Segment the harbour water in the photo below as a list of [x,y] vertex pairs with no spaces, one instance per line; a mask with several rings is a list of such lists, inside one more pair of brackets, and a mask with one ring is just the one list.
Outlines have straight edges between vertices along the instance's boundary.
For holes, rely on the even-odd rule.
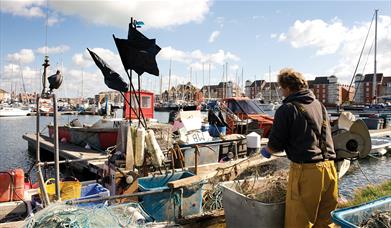
[[[28,153],[27,146],[27,142],[21,138],[23,134],[29,132],[35,132],[36,121],[36,117],[32,116],[27,116],[25,117],[10,117],[0,118],[0,130],[1,134],[0,139],[0,170],[6,170],[19,167],[23,168],[25,171],[29,170],[32,165],[35,161],[35,154]],[[391,169],[389,168],[391,163],[391,155],[389,152],[388,155],[378,158],[373,158],[363,159],[353,164],[348,173],[341,179],[339,184],[340,194],[347,198],[350,198],[354,189],[372,183],[378,183],[391,178]],[[63,124],[67,123],[77,117],[82,123],[91,124],[95,122],[102,117],[98,116],[86,116],[61,116],[58,123]],[[53,121],[53,117],[42,117],[40,129],[45,134],[47,134],[47,124]],[[156,112],[155,117],[160,121],[167,122],[168,118],[168,112]],[[49,176],[51,172],[49,169]]]

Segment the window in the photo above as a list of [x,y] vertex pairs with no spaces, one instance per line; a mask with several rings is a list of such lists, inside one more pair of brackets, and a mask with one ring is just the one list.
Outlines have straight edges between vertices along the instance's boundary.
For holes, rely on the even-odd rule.
[[150,108],[151,106],[151,97],[147,96],[142,96],[141,99],[141,107],[144,108]]
[[369,92],[369,87],[368,88],[367,86],[366,91]]

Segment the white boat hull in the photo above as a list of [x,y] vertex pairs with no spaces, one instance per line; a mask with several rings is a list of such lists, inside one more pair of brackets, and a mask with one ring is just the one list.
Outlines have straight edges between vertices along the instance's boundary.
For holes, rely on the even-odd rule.
[[2,108],[4,109],[0,109],[0,117],[9,117],[22,116],[26,116],[31,112],[28,110],[24,110],[16,108]]

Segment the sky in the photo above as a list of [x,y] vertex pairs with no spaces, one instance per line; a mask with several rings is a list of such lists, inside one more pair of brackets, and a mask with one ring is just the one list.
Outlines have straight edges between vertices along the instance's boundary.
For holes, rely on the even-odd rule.
[[[268,1],[252,0],[246,1],[218,0],[40,0],[0,0],[0,90],[23,92],[23,85],[27,92],[41,91],[42,85],[43,60],[45,55],[49,56],[50,65],[48,76],[59,70],[63,73],[64,81],[57,93],[60,97],[90,97],[101,91],[109,91],[103,80],[103,76],[90,57],[86,48],[93,50],[127,81],[127,76],[120,59],[112,35],[121,38],[126,38],[131,16],[145,25],[139,30],[149,38],[155,38],[157,43],[162,49],[156,58],[162,80],[162,89],[167,89],[169,82],[169,71],[171,59],[171,86],[190,81],[200,88],[203,84],[216,84],[223,80],[224,68],[227,69],[227,79],[241,84],[247,80],[259,80],[276,81],[276,76],[282,68],[289,67],[303,73],[308,80],[321,76],[336,75],[340,84],[349,84],[357,66],[357,73],[374,73],[374,50],[375,22],[371,24],[375,9],[378,9],[377,38],[377,72],[391,77],[391,1]],[[160,93],[160,78],[149,74],[145,73],[141,76],[143,89]],[[358,62],[362,48],[363,52],[359,65]],[[368,37],[365,47],[364,42],[368,33]]]

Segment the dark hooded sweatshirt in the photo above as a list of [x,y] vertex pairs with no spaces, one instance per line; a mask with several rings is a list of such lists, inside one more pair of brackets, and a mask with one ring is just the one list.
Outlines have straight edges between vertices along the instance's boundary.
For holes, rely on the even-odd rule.
[[[272,128],[269,137],[268,147],[275,151],[285,151],[290,160],[297,163],[315,163],[324,160],[319,145],[317,138],[311,127],[308,124],[303,114],[299,112],[295,106],[290,102],[295,101],[303,105],[305,109],[314,120],[320,133],[322,121],[322,108],[321,104],[310,90],[303,90],[292,94],[285,98],[282,105],[276,111]],[[335,155],[328,116],[327,114],[326,140],[327,152],[326,156],[329,159],[335,159]]]

